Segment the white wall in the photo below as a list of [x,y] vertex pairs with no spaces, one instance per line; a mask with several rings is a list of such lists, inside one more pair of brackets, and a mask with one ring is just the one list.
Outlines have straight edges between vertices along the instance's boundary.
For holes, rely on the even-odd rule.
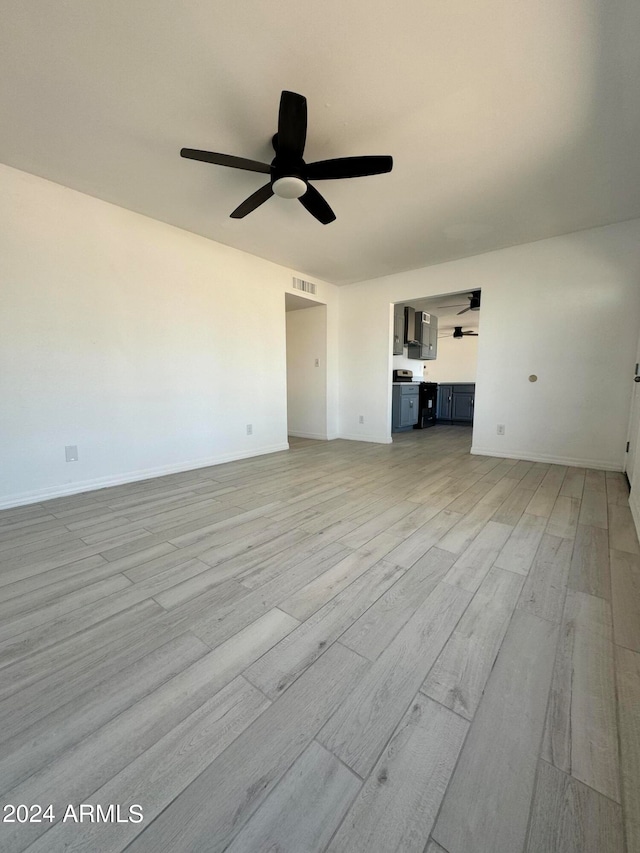
[[[636,453],[634,469],[632,473],[633,481],[631,491],[629,498],[629,504],[634,521],[638,537],[640,540],[640,457]],[[640,445],[640,433],[635,434],[637,445]]]
[[403,356],[393,356],[393,369],[405,368],[413,371],[414,379],[442,383],[449,383],[460,382],[473,383],[476,379],[477,365],[478,337],[466,336],[461,339],[453,339],[450,332],[448,337],[439,337],[437,359],[423,362],[415,359],[408,359],[405,346]]
[[[479,338],[473,452],[615,469],[622,469],[630,405],[629,369],[633,366],[640,322],[640,219],[511,248],[344,287],[340,293],[340,361],[350,367],[340,375],[340,430],[344,437],[385,442],[390,440],[392,363],[391,344],[392,303],[482,288],[481,334]],[[356,325],[367,331],[355,338],[347,332]],[[506,435],[496,435],[496,423],[506,424]],[[528,381],[530,373],[540,378],[534,385]],[[359,414],[364,414],[365,424],[358,425]]]
[[[287,448],[285,319],[284,292],[292,292],[292,271],[24,173],[0,165],[0,506],[8,506],[100,486]],[[318,282],[318,300],[331,303],[329,335],[335,346],[337,288]],[[79,462],[65,463],[64,445],[78,445]],[[330,352],[334,382],[336,353]],[[246,424],[253,424],[253,436],[246,436]],[[329,416],[336,419],[335,402]]]
[[[0,507],[99,486],[286,448],[286,365],[284,292],[291,291],[292,271],[18,171],[0,165]],[[327,305],[327,435],[390,442],[392,356],[390,342],[393,302],[482,288],[482,317],[478,351],[475,451],[621,469],[629,412],[629,372],[634,363],[640,317],[640,221],[636,220],[340,288],[318,281],[318,301]],[[79,445],[79,463],[64,463],[64,446]],[[495,435],[495,423],[506,423],[506,436]],[[526,380],[531,372],[540,375],[534,386]]]
[[287,400],[288,422],[289,435],[318,439],[327,439],[327,307],[322,305],[316,307],[290,311],[286,315]]

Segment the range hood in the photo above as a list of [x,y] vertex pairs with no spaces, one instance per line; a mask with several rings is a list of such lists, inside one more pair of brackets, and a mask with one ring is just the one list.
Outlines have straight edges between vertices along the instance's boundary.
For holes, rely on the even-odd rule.
[[407,305],[404,310],[404,317],[405,321],[404,326],[404,344],[418,344],[419,340],[416,336],[416,313],[415,309]]

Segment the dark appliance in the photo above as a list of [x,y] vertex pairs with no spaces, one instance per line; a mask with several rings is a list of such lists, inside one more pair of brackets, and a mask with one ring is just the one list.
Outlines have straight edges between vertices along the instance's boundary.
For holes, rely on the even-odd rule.
[[393,382],[409,382],[413,381],[413,371],[406,369],[393,369]]
[[419,387],[418,416],[418,420],[413,429],[423,429],[435,425],[436,421],[436,413],[437,395],[438,387],[437,383],[425,382],[420,382]]

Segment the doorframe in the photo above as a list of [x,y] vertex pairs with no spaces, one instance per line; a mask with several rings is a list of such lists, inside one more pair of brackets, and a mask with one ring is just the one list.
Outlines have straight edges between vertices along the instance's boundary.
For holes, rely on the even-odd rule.
[[[634,382],[632,391],[629,423],[627,434],[627,439],[629,446],[632,451],[631,455],[625,454],[624,472],[630,485],[629,505],[639,538],[640,538],[640,383]],[[636,355],[635,374],[640,375],[640,337]]]
[[[285,359],[287,435],[295,437],[319,440],[326,440],[330,439],[328,418],[329,404],[328,369],[328,307],[326,303],[295,294],[285,292]],[[318,377],[323,387],[323,412],[312,425],[312,430],[291,429],[289,418],[289,397],[291,380],[289,366],[289,337],[287,321],[289,314],[308,309],[323,308],[324,310],[321,314],[317,312],[313,316],[318,322],[318,330],[323,338],[322,352],[304,352],[301,367],[307,376],[313,376],[315,371],[319,371]]]
[[[392,373],[394,361],[393,346],[394,322],[395,305],[409,305],[413,302],[419,302],[441,300],[457,297],[467,296],[471,292],[467,289],[459,291],[448,291],[437,294],[397,300],[389,302],[389,323],[388,346],[389,381],[387,403],[388,440],[393,443],[392,420],[392,402],[393,394]],[[473,447],[473,434],[475,427],[475,410],[477,406],[478,390],[477,369],[478,355],[476,355],[476,378],[473,383],[475,387],[474,400],[474,419],[471,425],[472,431],[471,435]],[[428,362],[417,360],[421,366]],[[466,384],[461,381],[456,384]],[[475,288],[481,291],[483,288]]]

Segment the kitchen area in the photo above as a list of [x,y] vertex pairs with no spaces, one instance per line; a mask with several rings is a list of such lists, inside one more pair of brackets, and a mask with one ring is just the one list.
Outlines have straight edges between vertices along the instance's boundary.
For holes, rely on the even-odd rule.
[[422,430],[442,424],[472,425],[475,405],[475,384],[481,291],[477,290],[433,298],[414,300],[409,303],[399,303],[394,306],[392,389],[392,434],[412,430]]

